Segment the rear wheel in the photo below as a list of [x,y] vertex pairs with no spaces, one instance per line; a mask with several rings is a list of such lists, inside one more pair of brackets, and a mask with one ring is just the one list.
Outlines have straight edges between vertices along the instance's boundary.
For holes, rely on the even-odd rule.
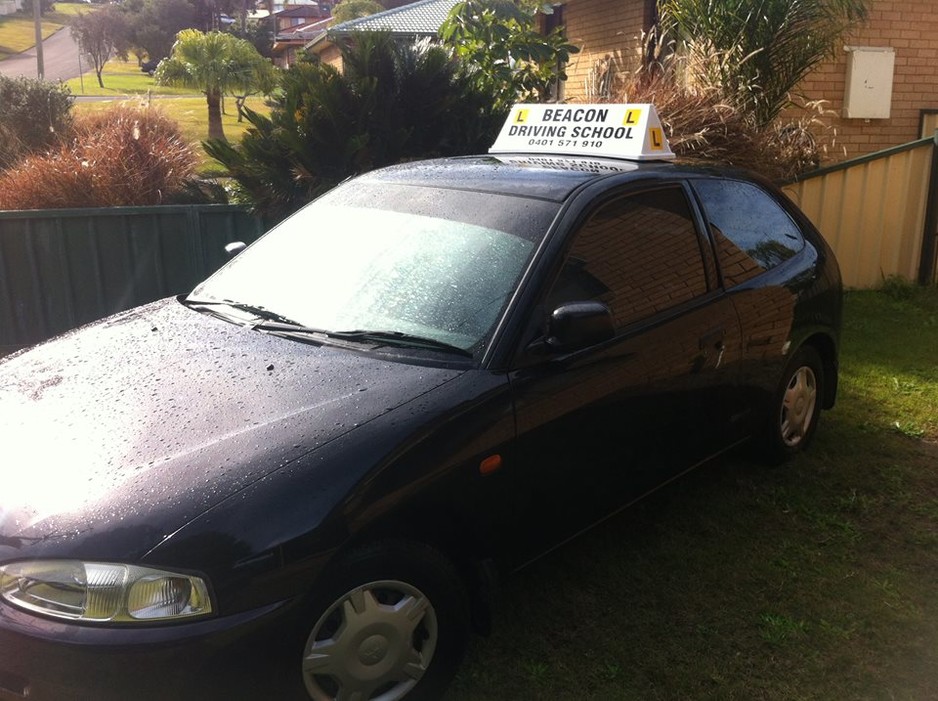
[[439,698],[455,671],[464,651],[468,632],[468,609],[463,585],[451,564],[437,551],[421,544],[390,540],[355,552],[338,565],[314,605],[314,621],[305,646],[302,664],[303,681],[308,695],[317,701],[328,699],[359,699],[363,701],[384,701]]
[[813,437],[820,417],[824,378],[822,362],[816,350],[808,345],[799,349],[787,365],[774,399],[766,433],[766,455],[772,461],[782,461],[805,449]]

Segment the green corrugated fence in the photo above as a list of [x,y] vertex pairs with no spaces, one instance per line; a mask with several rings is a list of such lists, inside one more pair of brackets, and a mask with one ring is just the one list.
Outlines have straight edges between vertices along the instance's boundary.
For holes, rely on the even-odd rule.
[[0,356],[80,325],[140,304],[188,291],[225,261],[224,244],[239,240],[251,243],[264,231],[264,223],[241,207],[225,205],[188,205],[91,209],[51,210],[0,212]]

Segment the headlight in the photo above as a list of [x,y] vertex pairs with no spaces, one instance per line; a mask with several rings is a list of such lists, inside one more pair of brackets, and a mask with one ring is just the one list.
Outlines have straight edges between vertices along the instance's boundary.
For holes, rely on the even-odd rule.
[[0,566],[0,596],[9,603],[23,609],[64,619],[93,622],[122,622],[168,620],[210,614],[212,607],[206,583],[198,577],[131,565],[61,560],[18,562]]

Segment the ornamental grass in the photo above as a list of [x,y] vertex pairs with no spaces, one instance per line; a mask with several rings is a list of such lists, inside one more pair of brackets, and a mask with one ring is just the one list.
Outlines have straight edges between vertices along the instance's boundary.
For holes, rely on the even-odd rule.
[[154,205],[169,203],[193,177],[198,160],[197,154],[181,136],[177,124],[153,108],[139,109],[127,106],[119,106],[104,111],[76,116],[73,127],[57,146],[43,154],[29,156],[12,168],[0,173],[0,209],[12,210]]

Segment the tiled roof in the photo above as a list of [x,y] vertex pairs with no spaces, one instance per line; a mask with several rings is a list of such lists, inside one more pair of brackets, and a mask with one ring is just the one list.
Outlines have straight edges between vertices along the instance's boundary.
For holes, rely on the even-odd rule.
[[335,25],[329,31],[330,36],[346,36],[357,31],[389,31],[393,34],[435,36],[452,8],[462,0],[420,0],[413,3]]

